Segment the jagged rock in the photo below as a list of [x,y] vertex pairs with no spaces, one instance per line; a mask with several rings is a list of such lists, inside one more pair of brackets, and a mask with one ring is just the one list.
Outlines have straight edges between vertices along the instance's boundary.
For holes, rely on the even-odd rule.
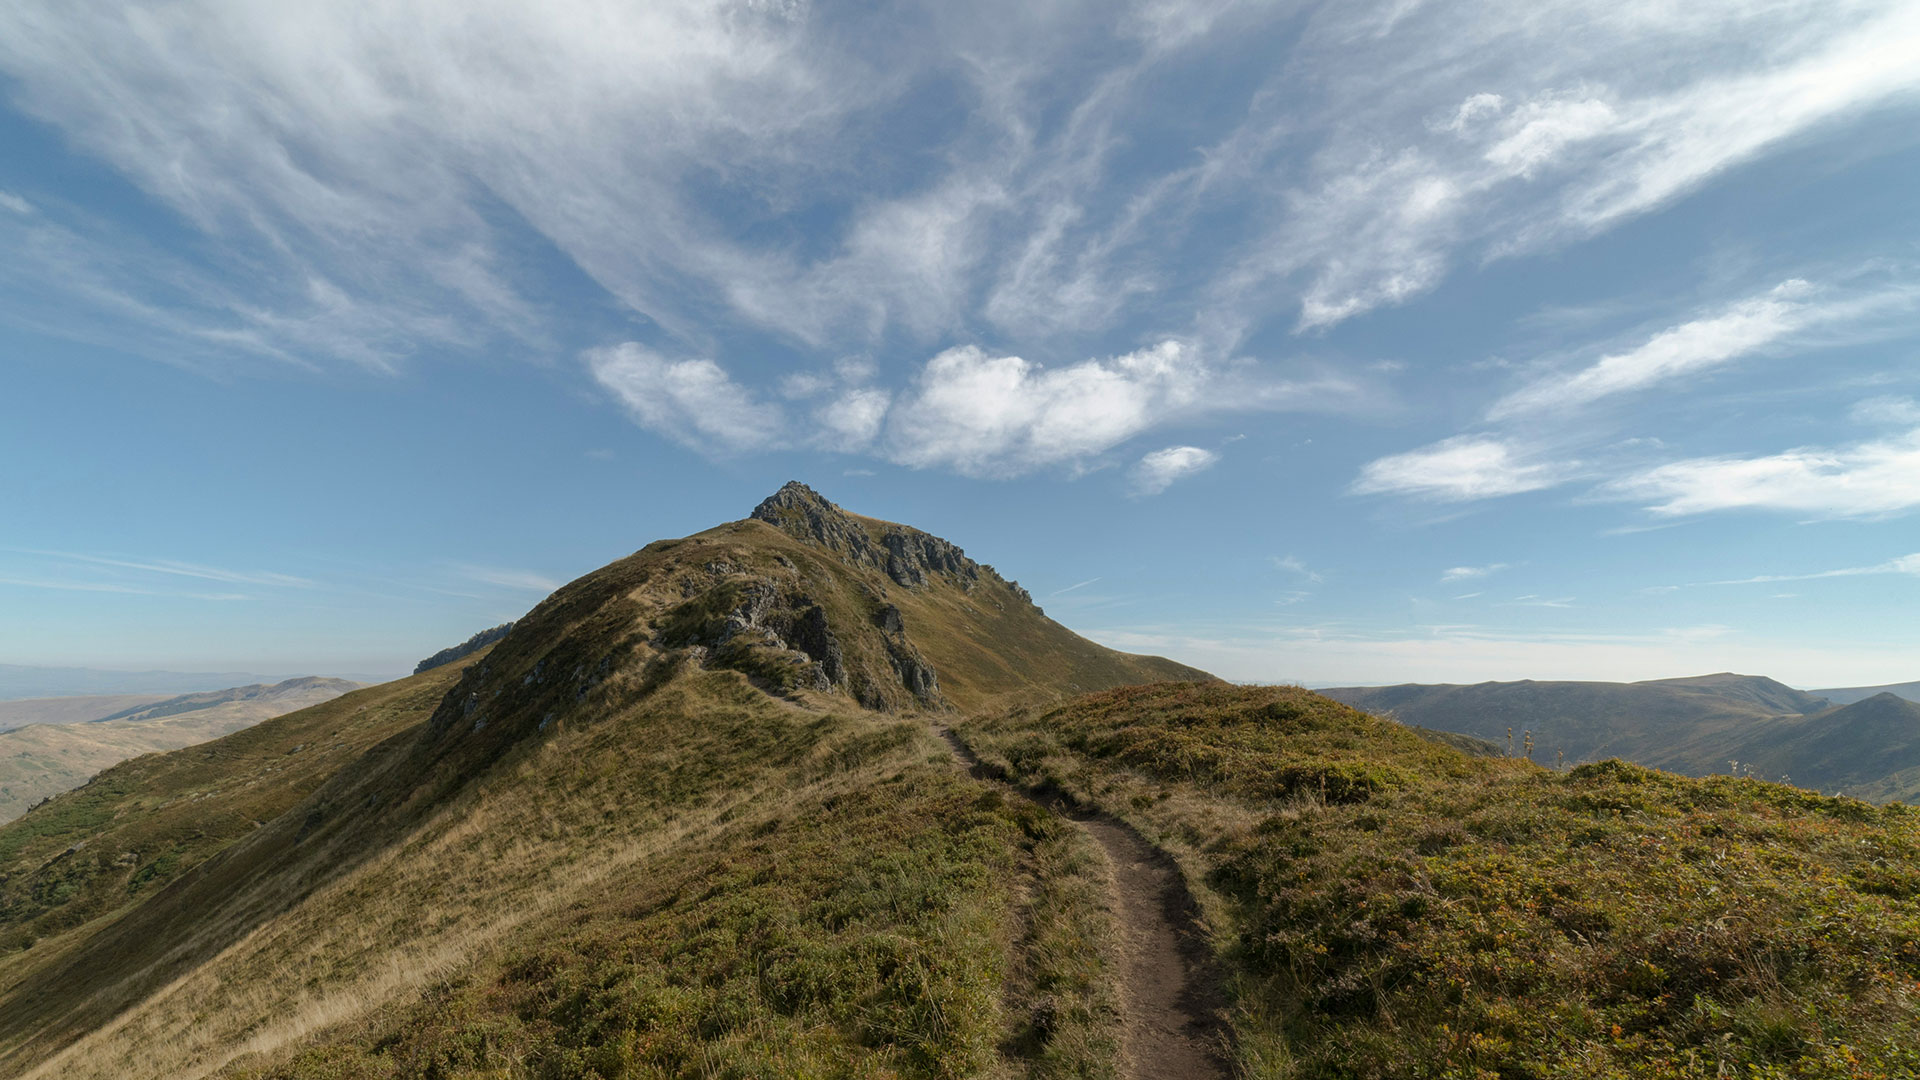
[[817,603],[801,613],[794,621],[788,635],[791,646],[815,660],[827,682],[827,686],[819,687],[824,690],[845,683],[847,676],[841,645],[832,632],[824,608]]
[[964,588],[970,588],[981,579],[982,567],[951,542],[914,529],[877,522],[872,524],[882,530],[876,539],[867,525],[800,482],[790,482],[756,507],[750,516],[784,530],[795,537],[833,550],[849,561],[883,571],[894,583],[911,588],[925,586],[931,573],[948,574]]
[[874,614],[874,624],[883,631],[890,634],[896,634],[904,631],[904,622],[903,617],[898,607],[892,604],[885,604]]
[[886,640],[887,652],[892,665],[902,684],[923,703],[934,704],[939,700],[937,673],[934,669],[903,636],[889,636]]

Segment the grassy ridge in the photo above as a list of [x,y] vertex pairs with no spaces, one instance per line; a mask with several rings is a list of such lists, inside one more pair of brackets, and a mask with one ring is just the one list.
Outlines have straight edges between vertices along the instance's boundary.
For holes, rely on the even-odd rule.
[[1097,1006],[1083,1000],[1102,980],[1077,977],[1068,947],[1040,954],[1036,979],[1048,987],[1027,1014],[1047,1017],[1047,1028],[1022,1023],[1003,1008],[1004,965],[1016,924],[1010,906],[1022,862],[1062,840],[1058,819],[929,764],[909,764],[898,772],[828,795],[802,799],[774,816],[742,823],[709,841],[620,874],[504,942],[498,950],[405,1008],[333,1034],[275,1064],[236,1066],[229,1075],[254,1079],[500,1075],[564,1078],[684,1076],[979,1076],[1000,1068],[1000,1045],[1011,1040],[1041,1065],[1033,1075],[1100,1075],[1099,1069],[1057,1068],[1086,1047],[1077,1040]]
[[1687,779],[1610,761],[1558,773],[1517,760],[1471,758],[1301,689],[1166,684],[1091,695],[1059,707],[1007,711],[973,720],[961,729],[983,754],[1029,782],[1054,785],[1133,820],[1176,850],[1202,890],[1232,977],[1241,1066],[1251,1076],[1497,1078],[1913,1077],[1920,1065],[1920,811],[1831,798],[1749,779]]

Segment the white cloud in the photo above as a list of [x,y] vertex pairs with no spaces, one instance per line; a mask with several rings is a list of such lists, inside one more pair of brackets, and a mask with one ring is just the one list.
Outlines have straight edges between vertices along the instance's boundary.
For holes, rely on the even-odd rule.
[[1461,435],[1422,449],[1381,458],[1367,464],[1349,489],[1356,494],[1405,494],[1446,501],[1462,501],[1509,495],[1551,487],[1563,481],[1565,467],[1527,462],[1505,441],[1485,436]]
[[1152,495],[1161,493],[1178,480],[1211,467],[1219,460],[1217,452],[1190,446],[1175,446],[1148,453],[1139,460],[1131,471],[1132,488],[1137,494]]
[[781,439],[786,421],[779,407],[759,401],[752,392],[732,379],[717,363],[707,359],[668,360],[636,344],[630,343],[587,352],[586,361],[594,378],[617,397],[639,424],[685,445],[714,455],[770,448]]
[[1920,428],[1904,435],[1835,449],[1805,447],[1757,458],[1707,457],[1671,462],[1612,482],[1602,490],[1626,500],[1651,500],[1648,510],[1665,517],[1744,509],[1790,512],[1824,518],[1864,517],[1898,513],[1920,507]]
[[1283,557],[1279,556],[1270,557],[1272,562],[1276,568],[1303,578],[1312,583],[1320,583],[1325,579],[1322,574],[1311,569],[1300,559],[1292,554]]
[[315,583],[310,579],[276,572],[258,571],[238,571],[174,560],[156,559],[140,560],[92,555],[83,553],[22,549],[24,553],[95,565],[162,575],[186,577],[232,584],[297,587],[312,587]]
[[1482,566],[1458,566],[1446,569],[1440,577],[1440,583],[1447,583],[1484,578],[1493,573],[1507,568],[1509,564],[1495,563]]
[[1885,395],[1859,401],[1849,410],[1849,417],[1853,423],[1863,425],[1920,426],[1920,403],[1909,397]]
[[[1896,574],[1920,576],[1920,553],[1890,559],[1878,564],[1799,574],[1763,575],[1746,578],[1717,581],[1702,583],[1708,585],[1741,585],[1813,580],[1848,577]],[[1787,597],[1794,594],[1780,594]]]
[[[806,5],[729,0],[529,5],[504,0],[342,1],[287,10],[213,1],[93,5],[21,0],[0,7],[0,64],[16,105],[118,171],[202,233],[208,265],[154,242],[162,273],[126,273],[127,238],[72,227],[88,244],[7,245],[20,278],[59,284],[72,310],[58,313],[64,332],[90,334],[101,309],[162,339],[260,356],[392,366],[425,343],[477,351],[504,339],[554,353],[568,325],[522,254],[550,250],[666,331],[674,354],[713,354],[713,327],[745,321],[829,356],[903,341],[924,349],[984,322],[1010,333],[1002,352],[1035,354],[1062,334],[1114,329],[1130,319],[1231,352],[1249,329],[1278,318],[1320,328],[1431,289],[1453,264],[1577,239],[1653,208],[1762,153],[1905,98],[1916,86],[1920,14],[1901,0],[1782,0],[1709,6],[1596,0],[1500,0],[1474,8],[1380,0],[1316,7],[1163,3],[1013,5],[979,18],[965,10],[865,8],[817,18]],[[1149,119],[1198,72],[1217,75],[1219,103],[1165,132]],[[1219,55],[1270,39],[1275,60],[1241,82]],[[220,288],[173,287],[197,275]],[[183,307],[175,292],[213,298]]]
[[461,564],[455,568],[461,576],[476,582],[512,589],[550,593],[559,588],[563,583],[537,573],[529,571],[470,564]]
[[[1690,14],[1677,5],[1550,0],[1546,3],[1485,5],[1469,14],[1445,5],[1414,5],[1391,21],[1391,34],[1360,29],[1379,20],[1380,4],[1355,4],[1324,12],[1301,60],[1321,81],[1322,126],[1295,115],[1256,115],[1213,154],[1252,170],[1297,142],[1301,128],[1330,131],[1306,176],[1285,187],[1291,212],[1270,217],[1222,294],[1234,309],[1302,279],[1300,327],[1319,329],[1431,289],[1462,256],[1507,257],[1580,240],[1695,191],[1714,178],[1809,133],[1836,126],[1882,105],[1906,106],[1919,86],[1920,10],[1896,0],[1715,5]],[[1451,90],[1458,104],[1435,116],[1435,103]],[[1690,58],[1682,68],[1666,61],[1675,54]]]
[[1794,278],[1759,296],[1743,300],[1719,312],[1663,331],[1631,350],[1606,356],[1579,372],[1542,379],[1498,401],[1488,414],[1493,420],[1539,410],[1564,409],[1722,365],[1775,342],[1804,325],[1814,316],[1804,301],[1811,289],[1807,282]]
[[1095,583],[1101,580],[1101,578],[1094,578],[1085,580],[1069,586],[1056,590],[1051,593],[1047,594],[1049,599],[1068,594]]
[[0,208],[22,216],[32,214],[34,209],[31,203],[19,196],[0,189]]
[[821,430],[821,442],[830,448],[846,452],[860,451],[870,447],[880,432],[891,403],[891,395],[886,391],[874,389],[850,389],[816,411],[814,416]]
[[1194,404],[1209,373],[1192,350],[1172,340],[1109,360],[1093,360],[1049,370],[1017,356],[994,355],[968,345],[935,355],[892,411],[887,428],[887,450],[893,461],[915,467],[944,466],[969,475],[1004,475],[1077,460],[1109,449]]

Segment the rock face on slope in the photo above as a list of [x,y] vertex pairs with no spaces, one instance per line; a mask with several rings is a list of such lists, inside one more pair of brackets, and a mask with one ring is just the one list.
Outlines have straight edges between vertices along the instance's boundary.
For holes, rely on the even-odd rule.
[[856,518],[803,484],[794,480],[755,507],[750,519],[766,522],[798,538],[834,551],[853,564],[882,570],[894,583],[907,588],[923,587],[938,575],[969,592],[985,578],[1009,587],[1021,600],[1031,603],[1030,595],[1015,582],[1001,579],[992,567],[977,563],[951,542],[910,527]]

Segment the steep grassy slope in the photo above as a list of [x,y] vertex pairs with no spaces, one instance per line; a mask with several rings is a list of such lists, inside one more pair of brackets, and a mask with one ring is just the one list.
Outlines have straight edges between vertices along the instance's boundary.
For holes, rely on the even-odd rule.
[[128,704],[92,722],[60,725],[33,725],[0,734],[0,822],[12,820],[36,802],[75,787],[103,769],[139,755],[175,749],[211,740],[267,719],[333,699],[359,685],[344,680],[307,677],[270,685],[255,685]]
[[[1037,911],[1019,897],[1086,895],[1088,859],[1024,808],[957,777],[915,711],[1046,696],[1192,670],[1097,647],[1044,618],[1014,585],[927,534],[848,515],[794,484],[763,506],[760,517],[655,545],[558,590],[448,686],[428,720],[375,745],[292,806],[134,906],[64,945],[0,971],[0,1071],[47,1076],[199,1075],[225,1066],[304,1075],[442,1075],[478,1068],[578,1076],[746,1055],[765,1075],[792,1033],[823,1072],[856,1075],[973,1075],[1005,1044],[1021,1072],[1079,1074],[1113,1038],[1100,970],[1098,904]],[[740,965],[766,940],[795,950],[790,983]],[[618,958],[671,960],[675,975],[629,992],[604,980],[640,977]],[[762,868],[723,893],[676,888],[733,863]],[[454,1001],[471,1022],[437,1027],[429,1018]],[[846,915],[792,922],[785,905]],[[689,955],[676,943],[685,932],[707,941]],[[398,685],[451,677],[439,668]]]
[[1471,758],[1307,691],[1185,684],[1114,690],[1053,707],[1003,710],[960,725],[978,752],[1029,783],[1051,786],[1131,820],[1176,851],[1200,890],[1234,984],[1236,1049],[1247,1076],[1457,1078],[1895,1078],[1920,1074],[1920,810],[1831,798],[1747,778],[1688,779],[1610,761],[1556,773],[1519,760]]
[[[256,724],[209,743],[128,760],[0,829],[0,978],[48,952],[75,945],[59,935],[149,895],[229,844],[283,812],[375,744],[425,720],[461,672],[458,668],[429,677],[408,679],[334,698],[323,704]],[[14,955],[44,937],[34,957]]]

